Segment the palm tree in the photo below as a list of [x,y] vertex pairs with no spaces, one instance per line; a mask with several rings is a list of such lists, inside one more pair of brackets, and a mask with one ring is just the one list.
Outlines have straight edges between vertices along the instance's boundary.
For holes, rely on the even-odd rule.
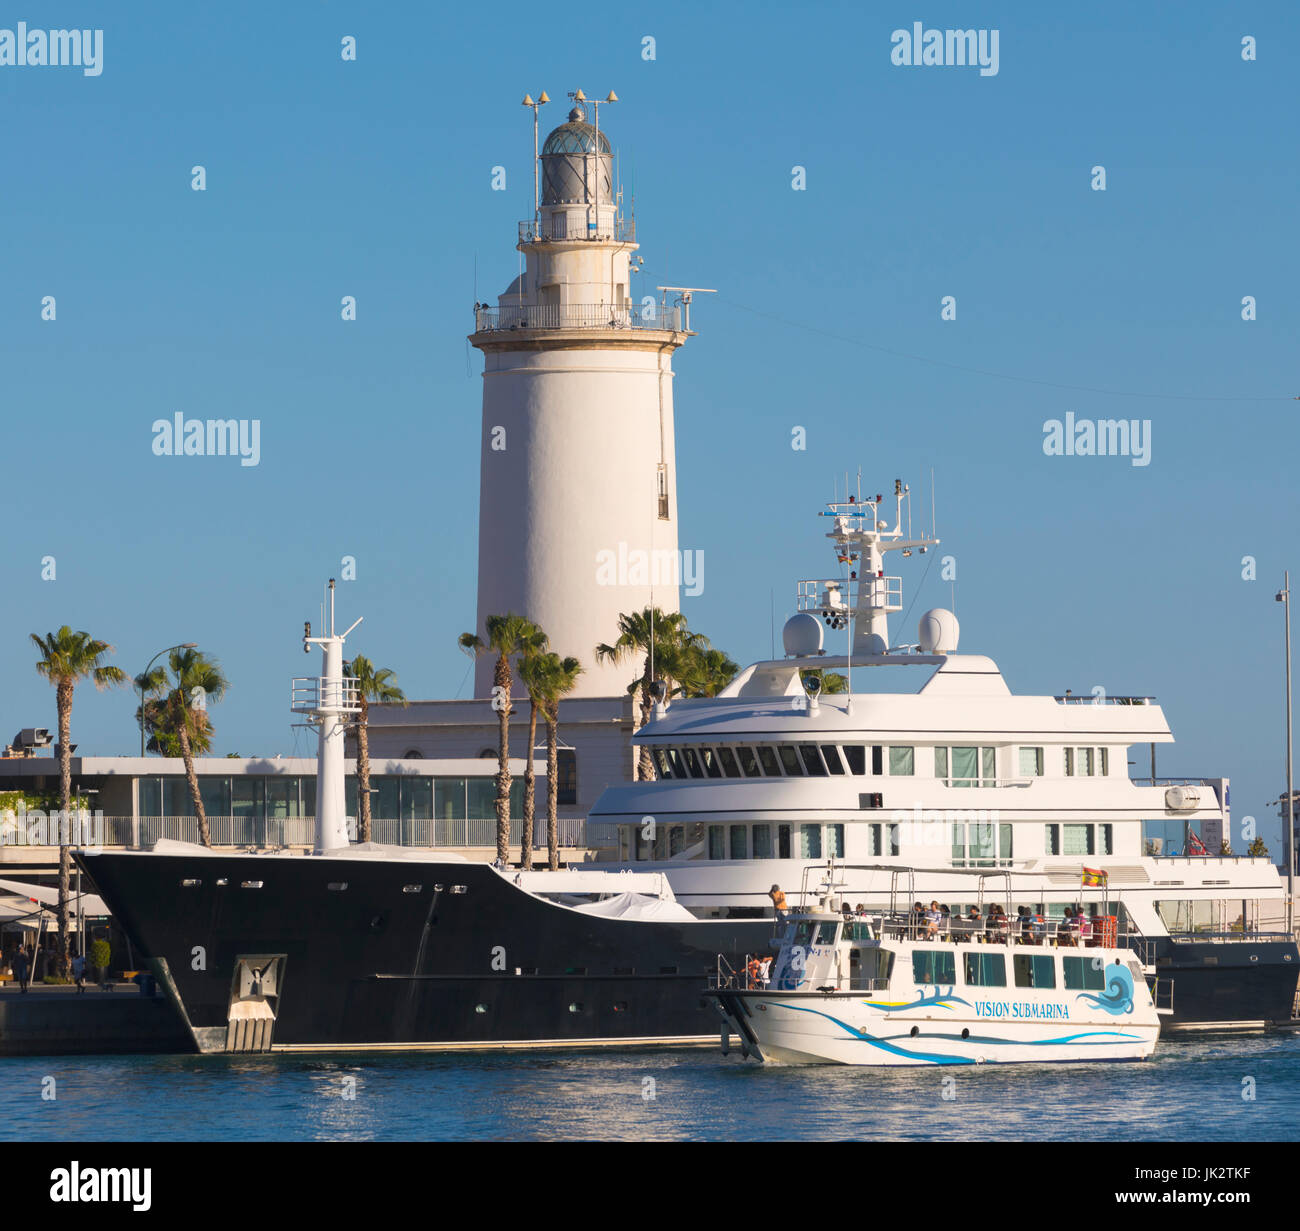
[[693,644],[687,647],[686,659],[681,679],[683,695],[690,697],[715,697],[735,678],[739,670],[739,665],[723,651],[710,647]]
[[555,652],[540,656],[536,671],[539,681],[539,693],[544,698],[542,710],[547,726],[547,820],[548,868],[553,871],[559,868],[558,807],[558,713],[560,699],[576,687],[578,675],[584,670],[579,660],[573,657],[560,658]]
[[152,707],[147,699],[139,717],[154,728],[150,747],[174,755],[177,750],[184,761],[191,798],[202,844],[211,847],[211,837],[194,766],[194,753],[210,751],[212,729],[206,710],[207,701],[220,701],[230,685],[216,659],[208,657],[196,648],[179,647],[171,651],[168,662],[171,674],[160,666],[136,678],[136,686],[153,699]]
[[388,669],[376,670],[370,660],[358,654],[345,669],[345,674],[356,680],[360,711],[355,724],[357,739],[358,834],[358,842],[370,841],[371,820],[370,805],[370,771],[368,745],[368,712],[370,702],[407,704],[404,694],[396,685],[394,672]]
[[75,684],[89,677],[97,689],[124,684],[128,677],[118,666],[102,665],[101,660],[114,651],[114,646],[91,637],[86,631],[74,632],[66,625],[42,638],[33,632],[31,638],[41,655],[36,665],[37,672],[55,686],[58,724],[61,789],[60,845],[57,920],[58,932],[56,974],[65,979],[69,973],[68,940],[69,921],[68,904],[71,863],[66,828],[71,810],[71,763],[70,720]]
[[497,859],[501,866],[508,864],[509,848],[509,816],[511,777],[509,767],[509,720],[512,712],[511,695],[513,684],[510,658],[528,651],[528,647],[535,645],[538,637],[545,638],[538,627],[523,617],[509,613],[489,616],[485,619],[486,642],[474,633],[464,633],[458,639],[460,647],[473,656],[485,653],[495,653],[497,657],[494,673],[492,706],[497,711],[499,724],[498,771],[496,779]]
[[523,820],[521,836],[521,863],[524,870],[531,870],[534,835],[535,803],[535,776],[533,752],[536,740],[538,714],[548,700],[548,663],[556,655],[547,653],[548,640],[539,627],[521,655],[519,665],[519,675],[529,695],[530,706],[523,803]]
[[[658,667],[662,673],[665,665],[672,667],[676,665],[678,652],[683,643],[696,636],[686,629],[686,617],[679,612],[666,613],[656,606],[637,612],[620,614],[618,621],[620,635],[613,644],[601,644],[594,648],[597,662],[618,663],[644,654],[643,669],[626,690],[633,696],[639,692],[640,714],[638,729],[648,721],[651,707],[650,687],[654,679],[653,668]],[[649,747],[643,745],[640,750],[636,776],[642,780],[650,780],[655,776]]]

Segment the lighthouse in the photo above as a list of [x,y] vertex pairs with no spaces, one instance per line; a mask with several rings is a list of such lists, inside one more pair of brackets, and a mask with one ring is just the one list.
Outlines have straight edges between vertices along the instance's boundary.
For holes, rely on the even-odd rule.
[[[567,117],[537,148],[538,101],[524,98],[534,115],[534,213],[517,227],[523,270],[493,305],[477,303],[471,343],[484,354],[480,488],[477,630],[483,636],[487,616],[512,612],[534,621],[548,634],[553,651],[579,658],[585,668],[573,696],[612,697],[624,694],[635,669],[596,663],[595,646],[618,638],[618,616],[652,606],[677,611],[680,583],[673,416],[672,353],[689,338],[690,291],[640,286],[634,220],[624,207],[599,109],[616,96],[593,103],[578,89]],[[493,662],[481,655],[476,670],[475,696],[491,695]]]

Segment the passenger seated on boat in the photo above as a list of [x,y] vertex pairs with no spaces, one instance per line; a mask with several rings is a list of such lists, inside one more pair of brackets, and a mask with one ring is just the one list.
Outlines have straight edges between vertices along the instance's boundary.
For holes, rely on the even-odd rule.
[[1075,921],[1073,909],[1067,905],[1064,909],[1064,917],[1058,928],[1058,945],[1067,946],[1075,946],[1076,940],[1075,929],[1077,925]]
[[983,930],[983,924],[977,907],[971,906],[968,911],[966,922],[966,930],[971,939],[975,940],[980,938]]
[[857,917],[865,917],[867,913],[867,909],[864,903],[859,902],[856,907],[854,912]]
[[938,936],[941,923],[941,913],[937,901],[932,901],[929,908],[924,912],[925,926],[925,934],[927,938],[933,938]]
[[1079,908],[1076,913],[1080,944],[1090,946],[1094,943],[1092,922],[1090,917],[1084,913],[1083,908]]
[[925,921],[925,908],[921,902],[915,902],[908,917],[908,931],[911,936],[919,936]]
[[1032,943],[1039,945],[1044,944],[1046,940],[1047,928],[1046,918],[1040,913],[1036,913],[1032,915]]

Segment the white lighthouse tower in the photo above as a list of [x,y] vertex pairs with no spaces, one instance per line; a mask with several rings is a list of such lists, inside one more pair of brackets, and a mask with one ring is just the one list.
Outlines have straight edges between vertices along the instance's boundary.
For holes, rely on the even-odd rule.
[[[477,627],[482,636],[487,616],[512,612],[540,624],[557,653],[578,657],[585,667],[574,696],[623,695],[633,670],[597,664],[593,649],[618,638],[617,616],[653,605],[670,612],[678,609],[678,548],[671,355],[691,335],[688,294],[655,294],[632,281],[637,265],[634,220],[623,212],[607,136],[599,127],[599,109],[578,90],[566,122],[550,132],[539,154],[541,189],[532,218],[519,224],[517,247],[525,268],[493,306],[476,304],[475,332],[468,339],[484,354]],[[481,655],[477,668],[475,696],[491,695],[493,662]]]

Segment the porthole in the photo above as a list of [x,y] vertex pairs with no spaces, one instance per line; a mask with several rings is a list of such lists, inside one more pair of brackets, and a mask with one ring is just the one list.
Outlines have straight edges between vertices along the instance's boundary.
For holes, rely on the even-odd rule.
[[227,886],[229,882],[228,878],[218,878],[216,882],[216,886],[222,887]]
[[476,1005],[475,1010],[476,1014],[485,1014],[488,1010],[488,1005],[481,1003]]
[[617,1013],[627,1011],[628,1005],[627,1001],[619,1001],[614,1003],[613,1007],[613,1011]]
[[181,886],[188,888],[201,886],[201,879],[195,878],[186,878],[181,881]]
[[348,887],[348,882],[329,882],[326,888],[330,891],[345,891]]
[[402,891],[405,894],[416,894],[420,893],[423,885],[417,884],[404,885]]
[[918,1026],[913,1026],[910,1032],[911,1037],[918,1037],[920,1033]]
[[568,1007],[568,1012],[577,1014],[583,1010],[583,1005],[579,1002],[571,1002]]
[[963,1040],[970,1038],[970,1033],[969,1028],[963,1028],[961,1035]]
[[1253,954],[1248,958],[1252,962],[1258,962],[1258,956]]
[[259,889],[264,886],[264,882],[260,880],[250,880],[241,882],[241,888],[248,889]]
[[468,885],[453,885],[449,891],[454,895],[462,895],[468,893]]

